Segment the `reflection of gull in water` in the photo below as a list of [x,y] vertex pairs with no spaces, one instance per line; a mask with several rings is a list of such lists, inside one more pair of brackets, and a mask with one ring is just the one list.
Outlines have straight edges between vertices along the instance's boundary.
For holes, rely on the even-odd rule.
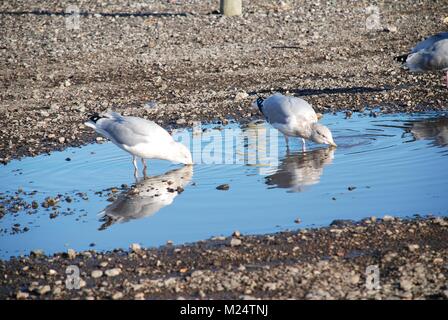
[[115,223],[120,223],[127,222],[134,219],[138,219],[149,216],[154,214],[164,207],[170,205],[178,194],[182,192],[184,187],[190,182],[193,175],[193,166],[184,166],[184,167],[170,171],[164,174],[157,176],[149,177],[139,182],[136,186],[138,192],[131,190],[123,193],[113,203],[108,206],[101,212],[103,224],[99,229],[102,230]]
[[294,192],[302,192],[306,186],[317,184],[320,180],[320,178],[323,173],[323,167],[332,163],[335,150],[332,148],[328,149],[319,149],[310,151],[306,153],[298,153],[288,154],[285,158],[281,160],[281,164],[275,173],[266,177],[266,184],[280,188],[289,188]]
[[438,118],[436,119],[432,119],[421,121],[416,121],[411,123],[410,131],[416,140],[433,140],[434,144],[440,146],[448,146],[448,118]]

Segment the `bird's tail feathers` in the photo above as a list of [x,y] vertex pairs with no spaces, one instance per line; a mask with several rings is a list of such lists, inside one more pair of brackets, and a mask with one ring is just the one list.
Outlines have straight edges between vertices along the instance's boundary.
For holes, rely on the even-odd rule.
[[264,113],[263,112],[263,105],[264,99],[260,97],[258,97],[256,101],[257,107],[259,108],[260,112]]
[[394,57],[394,60],[403,64],[405,64],[407,59],[409,55],[410,54],[405,54],[398,56]]

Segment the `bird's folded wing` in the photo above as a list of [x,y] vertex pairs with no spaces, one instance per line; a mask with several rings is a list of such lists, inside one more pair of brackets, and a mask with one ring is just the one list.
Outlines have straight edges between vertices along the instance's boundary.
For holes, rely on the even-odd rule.
[[[133,117],[123,117],[118,121],[115,119],[103,118],[98,121],[96,125],[97,130],[116,142],[123,145],[130,146],[134,146],[141,143],[156,143],[158,142],[163,143],[166,141],[172,141],[172,137],[163,128],[152,122],[137,118],[129,119]],[[137,121],[133,119],[142,120],[144,121]]]
[[421,41],[412,49],[411,53],[416,53],[422,50],[428,49],[430,47],[435,43],[438,41],[445,39],[448,39],[448,32],[444,32],[437,34],[430,37],[422,41]]

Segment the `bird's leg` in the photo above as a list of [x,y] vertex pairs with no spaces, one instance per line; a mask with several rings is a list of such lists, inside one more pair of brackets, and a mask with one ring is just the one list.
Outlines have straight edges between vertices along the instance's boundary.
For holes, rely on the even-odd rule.
[[290,151],[289,144],[289,140],[287,136],[288,135],[284,135],[285,140],[286,144],[286,150],[288,154]]
[[302,140],[302,152],[306,152],[306,141],[303,137],[301,140]]
[[141,159],[143,166],[143,175],[145,179],[147,176],[147,167],[146,160],[143,158],[141,158]]
[[138,178],[138,171],[137,160],[135,156],[133,156],[134,173],[134,176],[137,180]]

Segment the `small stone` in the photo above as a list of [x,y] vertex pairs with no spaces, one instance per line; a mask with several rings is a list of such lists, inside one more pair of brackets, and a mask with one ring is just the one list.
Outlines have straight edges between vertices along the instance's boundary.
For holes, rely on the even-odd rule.
[[36,257],[40,257],[44,256],[44,251],[40,249],[35,249],[37,250],[32,250],[30,253],[31,256]]
[[39,203],[35,200],[33,200],[32,203],[32,207],[33,209],[37,209],[39,207]]
[[110,277],[114,277],[119,275],[121,273],[121,269],[119,268],[112,268],[114,269],[109,269],[105,271],[106,276]]
[[67,257],[70,259],[74,259],[76,256],[76,251],[72,249],[68,249],[67,252]]
[[222,190],[226,191],[229,190],[230,186],[227,184],[222,184],[216,187],[217,190]]
[[130,248],[132,252],[139,252],[141,250],[141,246],[137,243],[134,243],[130,245]]
[[444,260],[441,258],[435,258],[433,261],[434,264],[442,264]]
[[417,244],[412,244],[408,245],[408,250],[412,252],[413,252],[419,249],[419,245]]
[[249,96],[246,92],[242,91],[240,92],[238,92],[235,96],[234,101],[238,102],[243,100],[247,98]]
[[398,31],[398,28],[397,27],[393,25],[390,25],[385,28],[384,29],[385,32],[389,32],[394,33]]
[[241,240],[236,238],[233,238],[230,240],[230,244],[232,247],[239,246],[243,243],[242,242]]
[[51,291],[51,287],[49,285],[45,285],[41,287],[40,287],[38,291],[38,292],[40,295],[44,295]]
[[29,293],[20,291],[19,290],[16,294],[16,299],[27,299],[29,297]]
[[116,292],[112,297],[113,301],[114,300],[122,299],[123,297],[123,293],[120,292]]
[[409,291],[411,290],[413,286],[412,282],[406,279],[401,279],[400,282],[400,287],[405,291]]
[[143,292],[142,292],[135,294],[134,299],[139,300],[144,300],[145,298],[145,296]]
[[48,275],[53,276],[57,274],[57,272],[55,270],[51,269],[48,271]]
[[266,291],[273,291],[277,289],[277,284],[272,282],[268,282],[263,285],[263,290]]
[[178,125],[182,125],[186,124],[186,120],[182,118],[181,118],[177,120],[176,123]]
[[95,270],[91,272],[91,277],[94,278],[98,278],[102,277],[103,273],[101,270]]
[[350,282],[352,284],[358,284],[360,280],[360,276],[356,274],[352,276],[351,275]]
[[61,137],[58,139],[59,143],[64,143],[65,142],[65,138],[63,137]]
[[443,294],[446,300],[447,298],[448,300],[448,290],[444,290],[443,293]]
[[192,279],[193,278],[195,277],[199,277],[203,275],[204,273],[204,272],[200,270],[195,270],[197,271],[193,271],[191,274]]
[[395,218],[389,215],[385,215],[382,220],[386,222],[394,221]]

